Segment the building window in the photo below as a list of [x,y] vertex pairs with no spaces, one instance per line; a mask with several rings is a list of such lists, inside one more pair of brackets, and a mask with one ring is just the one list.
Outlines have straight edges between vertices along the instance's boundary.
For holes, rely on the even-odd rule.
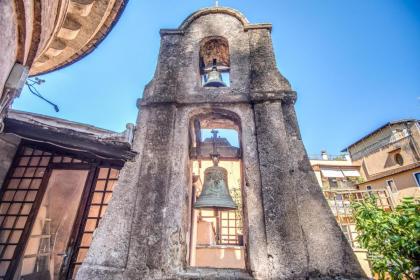
[[238,206],[238,210],[224,211],[219,211],[219,230],[218,243],[221,245],[236,245],[243,246],[243,219],[242,215],[243,211],[242,206],[242,196],[240,188],[231,189],[231,195],[235,202]]
[[[52,257],[52,251],[54,247],[49,243],[52,239],[51,229],[55,229],[51,225],[53,221],[45,215],[49,215],[48,209],[42,203],[44,195],[48,186],[46,183],[47,176],[54,177],[52,173],[47,174],[47,168],[52,164],[80,164],[84,163],[82,160],[29,147],[22,146],[19,150],[12,167],[2,189],[0,208],[0,218],[1,222],[0,231],[1,248],[0,263],[0,279],[7,279],[13,276],[16,271],[19,267],[21,276],[28,275],[35,273],[39,274],[50,270],[54,276],[55,269],[48,266],[53,262],[49,261]],[[42,233],[32,234],[36,227]],[[40,212],[44,213],[44,218],[38,219]],[[23,232],[29,232],[25,236]],[[55,240],[60,238],[56,236]],[[29,254],[29,250],[33,250]],[[22,250],[26,247],[25,251]]]
[[0,240],[1,244],[0,261],[0,278],[3,279],[13,276],[12,272],[17,268],[16,257],[19,253],[16,247],[21,243],[23,238],[22,233],[29,222],[28,218],[33,210],[35,201],[40,189],[42,180],[48,164],[51,159],[51,153],[47,153],[29,148],[22,148],[19,152],[17,158],[3,187],[0,205],[0,219],[1,223],[0,230]]
[[90,247],[94,232],[98,226],[101,219],[104,215],[112,196],[119,174],[119,169],[102,167],[100,168],[93,186],[94,188],[89,201],[88,208],[83,217],[80,231],[76,243],[73,256],[70,261],[69,278],[74,279],[77,273],[77,272],[85,258]]
[[387,180],[386,183],[387,187],[391,190],[392,193],[397,193],[398,191],[398,190],[395,184],[394,180]]
[[419,187],[420,187],[420,172],[416,172],[418,173],[414,173],[414,177],[416,182]]
[[398,154],[395,154],[394,159],[397,164],[401,166],[404,164],[404,160],[401,154],[400,153],[396,153]]
[[372,190],[372,186],[366,186],[367,191],[368,190]]
[[106,209],[119,173],[118,169],[102,166],[90,159],[83,159],[68,155],[63,151],[52,150],[25,144],[20,147],[0,193],[0,279],[73,279],[78,268],[85,257],[95,230]]
[[340,224],[341,229],[352,248],[360,248],[360,245],[357,240],[358,233],[356,230],[356,225],[354,224]]
[[330,188],[338,188],[338,183],[336,178],[328,178],[328,180]]

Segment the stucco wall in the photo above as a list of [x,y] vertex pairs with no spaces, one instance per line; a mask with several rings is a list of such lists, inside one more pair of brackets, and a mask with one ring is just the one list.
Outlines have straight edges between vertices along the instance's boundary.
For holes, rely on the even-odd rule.
[[0,1],[0,42],[0,102],[2,99],[2,90],[16,59],[17,49],[17,25],[14,8],[13,1]]
[[[402,166],[407,166],[418,161],[415,157],[415,152],[410,144],[411,139],[407,137],[393,144],[387,146],[374,153],[371,154],[363,158],[365,166],[368,172],[368,176],[373,176],[376,174],[387,171],[399,168]],[[395,160],[395,154],[400,154],[404,161],[403,165],[399,165]]]
[[219,246],[219,248],[215,247],[207,247],[197,248],[196,263],[197,267],[211,267],[228,268],[232,268],[245,269],[245,262],[244,249],[241,247],[234,248],[230,247],[223,248],[223,246]]
[[392,135],[392,131],[398,129],[404,129],[406,125],[402,124],[394,124],[391,126],[392,125],[382,128],[382,129],[375,132],[367,138],[350,147],[349,151],[352,155],[369,147],[376,142],[380,141],[389,137]]
[[354,250],[356,256],[362,268],[368,277],[372,277],[372,273],[371,268],[369,262],[367,258],[367,253],[365,250],[361,250],[355,249],[357,250]]
[[18,146],[20,141],[19,138],[12,136],[7,136],[1,133],[0,138],[0,186],[2,186],[6,175],[10,167],[16,152]]
[[359,185],[361,190],[366,190],[367,186],[371,186],[373,190],[374,189],[383,189],[387,188],[386,180],[394,180],[395,185],[399,191],[397,193],[393,193],[393,197],[396,203],[399,203],[402,198],[406,196],[420,197],[420,188],[417,184],[414,177],[414,173],[420,172],[420,167],[419,167],[397,174],[383,177],[376,180],[370,181]]

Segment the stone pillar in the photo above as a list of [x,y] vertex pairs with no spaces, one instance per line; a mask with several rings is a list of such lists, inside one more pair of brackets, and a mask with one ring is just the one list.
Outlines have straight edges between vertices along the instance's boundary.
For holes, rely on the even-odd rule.
[[270,30],[266,29],[249,30],[250,42],[251,88],[250,97],[254,104],[256,135],[261,176],[261,186],[265,219],[265,229],[267,238],[268,270],[269,277],[277,279],[315,278],[319,277],[332,278],[337,276],[353,278],[365,277],[348,243],[336,222],[317,182],[301,139],[294,108],[296,93],[292,91],[289,83],[277,70],[271,39]]
[[293,181],[291,180],[290,151],[294,147],[289,147],[286,130],[283,120],[281,101],[274,102],[265,102],[254,104],[255,115],[257,144],[258,148],[261,177],[265,222],[265,227],[267,239],[268,267],[269,277],[287,279],[296,277],[300,277],[305,274],[307,263],[307,257],[298,210],[297,199]]
[[135,162],[127,163],[123,170],[116,189],[115,194],[108,208],[107,212],[96,233],[87,258],[77,275],[77,279],[160,279],[170,276],[184,267],[186,259],[185,242],[185,223],[188,198],[187,194],[189,173],[186,165],[188,153],[188,121],[183,125],[186,117],[177,119],[177,107],[172,104],[156,104],[141,107],[141,117],[138,122],[139,126],[136,132],[135,147],[139,153]]
[[138,178],[140,171],[143,152],[143,145],[147,131],[147,124],[151,118],[149,110],[142,110],[139,114],[135,136],[133,142],[133,148],[138,154],[133,162],[127,162],[121,172],[106,214],[102,219],[99,226],[96,230],[94,236],[88,255],[79,271],[77,275],[77,279],[122,279],[127,263],[130,246],[130,238],[132,231],[133,219],[137,196],[139,195]]
[[293,104],[284,105],[281,101],[265,101],[254,105],[260,166],[267,241],[267,250],[269,262],[269,277],[278,279],[313,278],[323,277],[327,279],[338,276],[351,278],[364,277],[363,273],[355,258],[351,248],[338,226],[318,185],[302,143],[294,111]]
[[313,279],[321,275],[326,276],[333,277],[337,275],[350,278],[365,277],[364,273],[359,264],[347,240],[338,225],[332,213],[328,204],[323,195],[311,166],[300,134],[293,102],[283,102],[283,114],[289,146],[293,148],[289,152],[292,166],[290,176],[294,186],[296,194],[296,199],[305,245],[307,249],[307,275]]
[[257,146],[255,120],[252,105],[239,105],[235,112],[240,116],[242,129],[241,134],[243,166],[243,187],[244,217],[244,221],[247,226],[246,242],[247,246],[247,268],[250,274],[257,279],[267,279],[268,275],[266,237],[263,205],[262,202],[261,181]]
[[175,106],[158,105],[152,108],[146,108],[150,114],[148,126],[144,140],[141,164],[137,180],[138,193],[135,204],[135,208],[130,241],[130,249],[128,257],[127,269],[125,273],[129,279],[144,278],[151,271],[163,271],[167,269],[166,265],[169,254],[168,237],[166,233],[168,225],[165,218],[173,209],[168,209],[168,204],[171,173],[172,138],[174,131],[174,121],[176,110]]

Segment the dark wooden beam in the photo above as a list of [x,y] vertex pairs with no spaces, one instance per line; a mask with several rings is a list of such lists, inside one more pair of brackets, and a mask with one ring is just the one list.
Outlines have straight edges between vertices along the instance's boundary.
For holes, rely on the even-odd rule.
[[67,128],[47,127],[9,118],[6,117],[4,133],[13,133],[25,139],[42,142],[86,154],[102,159],[127,161],[133,159],[136,154],[131,148],[129,143],[125,142],[101,139],[87,133],[78,132]]

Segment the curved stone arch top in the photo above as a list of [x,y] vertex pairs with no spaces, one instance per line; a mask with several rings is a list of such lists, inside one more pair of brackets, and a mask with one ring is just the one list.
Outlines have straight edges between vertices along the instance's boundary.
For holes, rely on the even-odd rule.
[[[199,58],[200,42],[207,37],[218,36],[223,37],[228,41],[230,58],[229,73],[230,85],[226,88],[217,89],[218,96],[224,94],[234,99],[249,99],[252,92],[276,92],[286,90],[291,91],[290,85],[286,79],[281,75],[276,67],[270,36],[271,24],[252,24],[239,12],[231,8],[219,7],[201,9],[192,14],[180,25],[179,29],[161,29],[162,44],[157,72],[154,79],[166,77],[167,83],[158,85],[151,95],[157,95],[161,92],[171,92],[179,97],[184,96],[200,98],[208,98],[215,89],[202,87]],[[161,89],[161,85],[166,86],[170,80],[171,88]],[[261,75],[250,75],[256,72],[261,72]]]
[[229,15],[238,19],[244,27],[249,25],[250,24],[246,17],[243,14],[236,10],[231,8],[221,7],[214,7],[210,8],[205,8],[193,13],[184,20],[179,27],[180,30],[184,30],[188,28],[191,23],[202,16],[210,14],[225,14]]
[[263,23],[251,24],[245,16],[240,12],[234,9],[226,7],[212,7],[210,8],[205,8],[193,13],[184,20],[179,27],[178,30],[183,31],[187,29],[194,21],[203,16],[211,14],[225,14],[233,17],[237,19],[242,25],[245,31],[252,29],[269,29],[271,32],[272,25],[268,23]]
[[[183,68],[179,70],[183,74],[182,79],[183,82],[179,84],[178,90],[187,94],[185,95],[195,95],[198,93],[208,93],[211,89],[202,89],[199,67],[200,50],[203,42],[210,38],[222,38],[226,41],[229,51],[229,62],[230,84],[229,88],[220,89],[220,92],[225,91],[229,91],[238,95],[247,96],[249,81],[250,66],[248,57],[250,56],[249,39],[249,35],[244,29],[243,23],[235,17],[228,13],[223,12],[230,9],[209,9],[210,13],[201,13],[188,23],[182,31],[182,36],[177,37],[181,46],[178,55],[179,61],[187,61],[190,63],[179,65]],[[185,75],[187,72],[192,74]]]
[[191,24],[198,19],[203,16],[214,14],[225,14],[237,19],[243,27],[245,31],[252,29],[265,29],[272,30],[272,24],[268,23],[263,23],[251,24],[245,16],[240,12],[234,9],[226,7],[212,7],[208,8],[204,8],[193,13],[188,16],[181,24],[177,29],[161,29],[161,35],[176,34],[181,34],[188,29]]
[[190,111],[188,116],[190,123],[196,119],[203,123],[205,125],[201,128],[215,128],[232,129],[238,132],[239,136],[240,136],[242,128],[241,118],[242,117],[235,112],[227,109],[216,107],[218,108],[212,107],[214,108],[197,108]]

